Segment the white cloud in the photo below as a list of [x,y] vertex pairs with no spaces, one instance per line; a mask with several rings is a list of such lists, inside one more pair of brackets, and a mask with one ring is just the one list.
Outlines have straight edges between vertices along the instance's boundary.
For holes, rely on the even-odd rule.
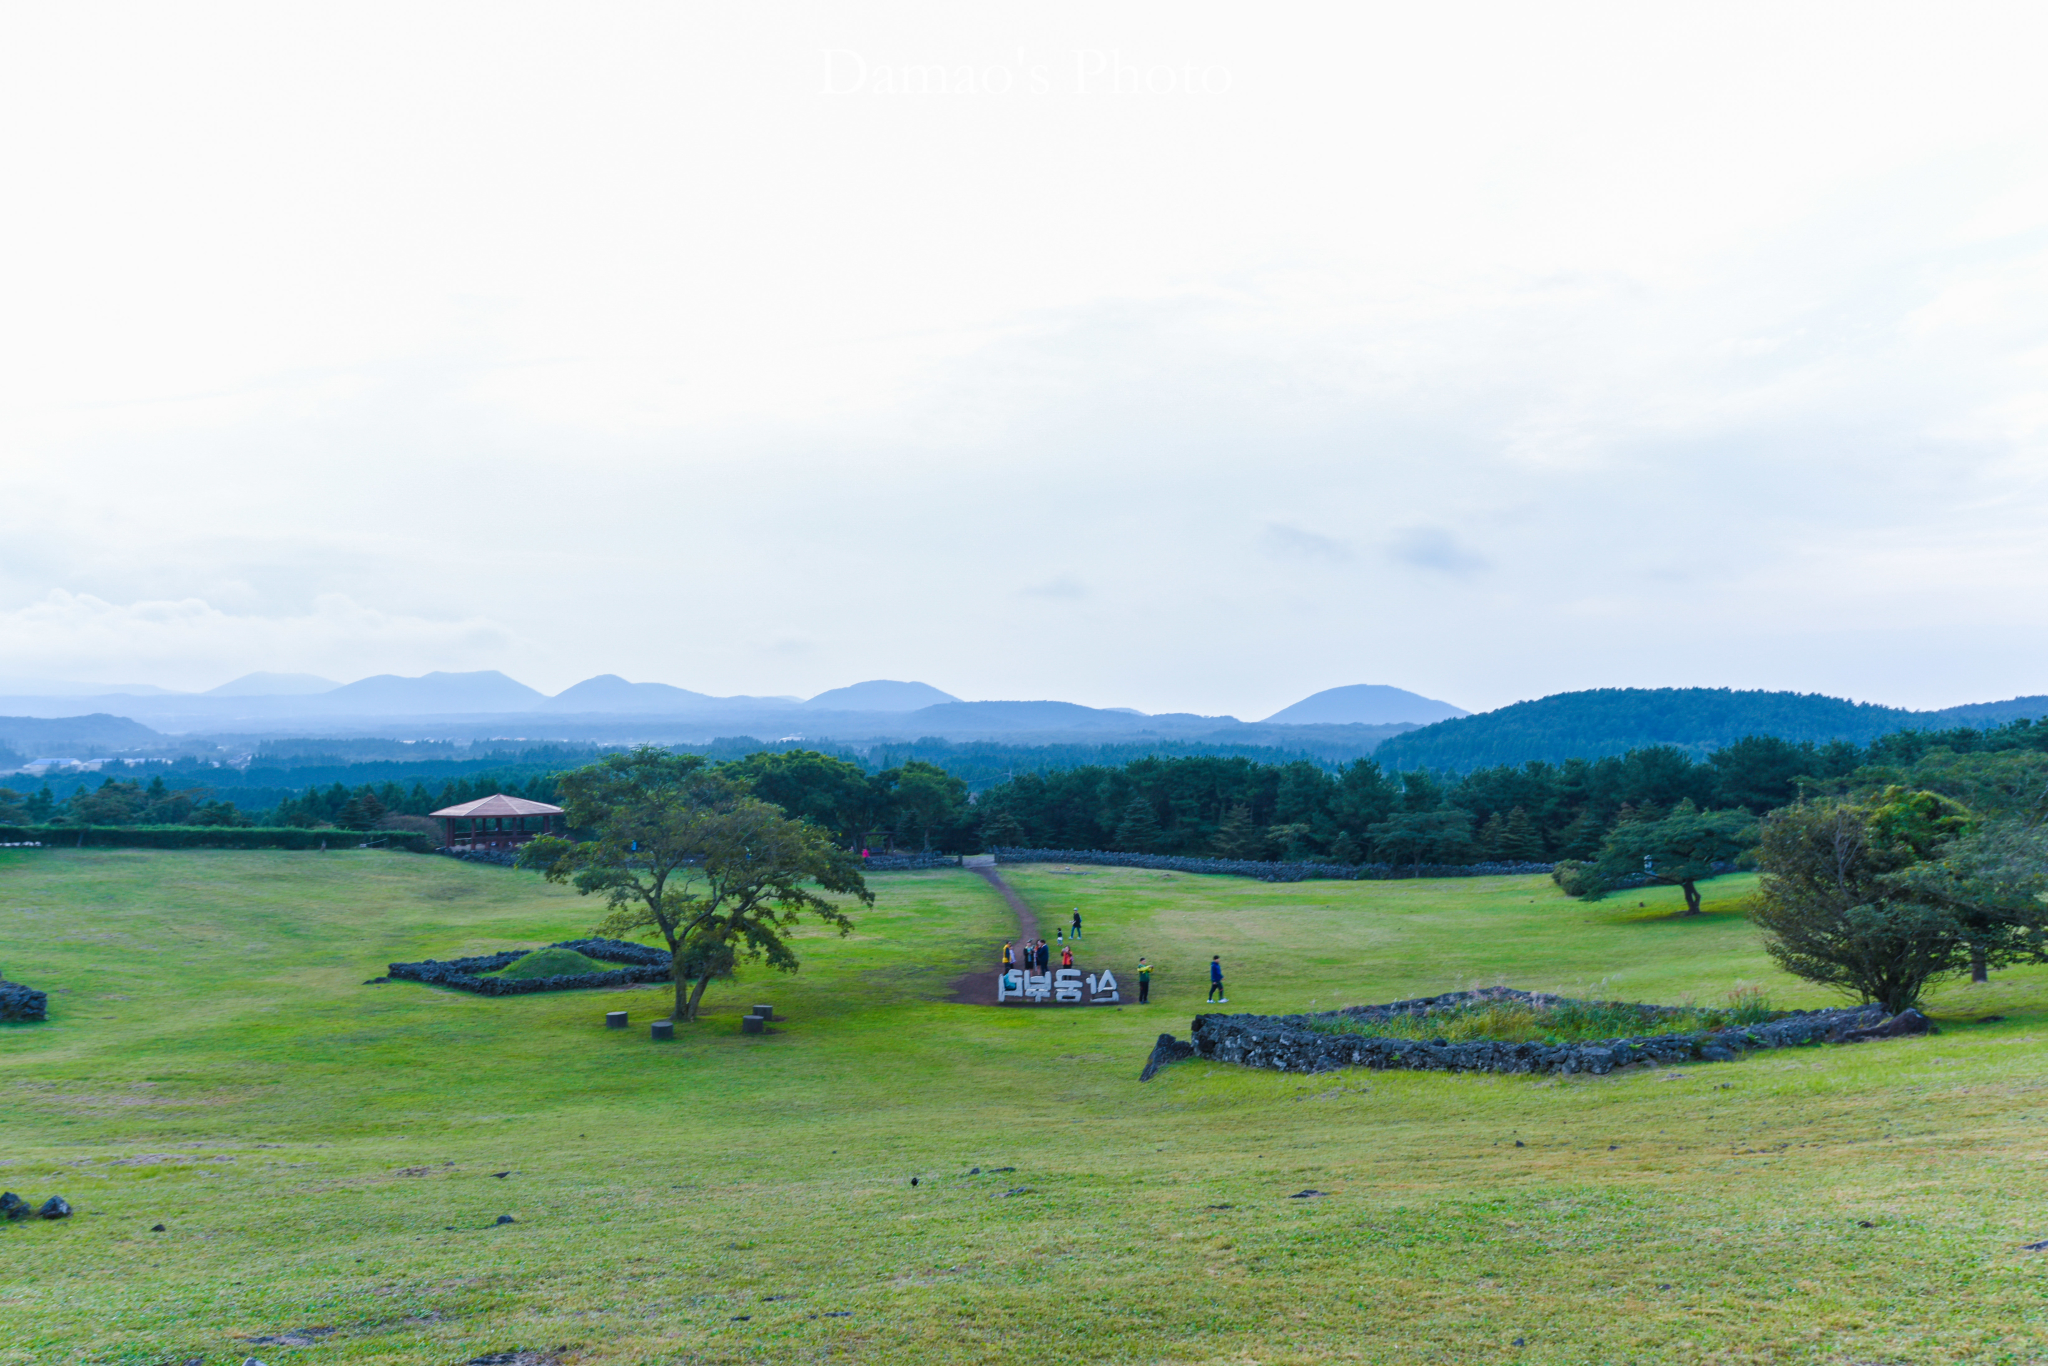
[[0,658],[39,661],[44,672],[106,680],[109,660],[117,660],[163,684],[197,691],[252,671],[323,673],[351,678],[377,672],[422,672],[436,668],[487,668],[517,647],[517,637],[503,626],[480,618],[438,622],[366,608],[340,595],[321,595],[307,613],[283,617],[227,613],[199,599],[147,600],[117,605],[89,595],[55,590],[38,602],[0,614]]
[[[1244,16],[1049,4],[901,24],[874,11],[623,9],[605,24],[543,8],[235,12],[137,7],[112,24],[53,8],[7,20],[18,63],[0,118],[35,128],[0,164],[25,212],[0,223],[11,322],[0,342],[0,639],[12,673],[206,685],[255,667],[329,674],[498,666],[550,691],[604,669],[716,692],[809,693],[864,677],[945,677],[956,691],[1262,715],[1333,679],[1383,679],[1478,706],[1570,686],[1689,682],[1815,688],[1926,705],[2041,689],[2048,359],[2035,334],[2048,293],[2048,114],[2033,96],[2036,16],[1983,9],[1910,22],[1852,7],[1716,11],[1357,8]],[[1015,63],[1094,53],[1232,72],[1221,95],[831,99],[817,94],[819,53],[841,48],[893,66]]]

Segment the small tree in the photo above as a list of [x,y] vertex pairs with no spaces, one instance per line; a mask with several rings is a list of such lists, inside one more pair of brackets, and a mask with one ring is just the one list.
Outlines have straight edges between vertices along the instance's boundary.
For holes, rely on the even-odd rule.
[[1898,876],[1944,844],[1942,799],[1930,793],[1903,794],[1895,787],[1874,803],[1809,802],[1770,813],[1761,823],[1756,854],[1763,875],[1750,914],[1763,933],[1765,950],[1790,973],[1879,1004],[1892,1014],[1917,1004],[1928,983],[1957,970],[1967,958],[1968,935],[1955,915],[1914,890]]
[[924,851],[930,852],[932,829],[959,823],[966,810],[967,784],[938,766],[919,760],[910,760],[897,769],[878,775],[893,788],[895,807],[906,828],[919,833]]
[[1213,851],[1220,857],[1227,859],[1257,859],[1264,851],[1265,838],[1263,832],[1254,825],[1250,808],[1247,804],[1239,803],[1230,805],[1211,843]]
[[1014,814],[1005,809],[998,809],[983,820],[980,829],[983,850],[992,850],[999,847],[1021,847],[1026,837],[1026,831]]
[[1347,830],[1340,830],[1330,847],[1330,855],[1338,864],[1355,865],[1364,861],[1365,854],[1363,849]]
[[1637,820],[1619,824],[1611,831],[1591,869],[1589,899],[1596,899],[1622,878],[1640,872],[1653,883],[1681,887],[1688,916],[1701,913],[1701,898],[1696,882],[1711,878],[1743,851],[1753,833],[1754,820],[1744,811],[1700,811],[1688,800],[1682,800],[1670,814],[1656,820]]
[[1392,861],[1410,860],[1417,876],[1426,854],[1439,861],[1449,859],[1469,846],[1471,835],[1469,814],[1456,808],[1444,806],[1433,810],[1395,812],[1387,821],[1368,827],[1367,834],[1373,838],[1374,852]]
[[562,776],[557,791],[570,826],[590,833],[590,839],[537,838],[522,848],[521,865],[540,868],[548,881],[573,884],[582,895],[602,893],[611,909],[597,932],[614,935],[653,929],[671,949],[676,1019],[692,1019],[708,982],[729,972],[739,951],[786,972],[799,967],[785,935],[805,911],[847,933],[852,921],[812,887],[873,903],[853,856],[835,847],[830,834],[748,794],[743,781],[706,771],[703,758],[645,746]]
[[2021,961],[2043,961],[2048,926],[2048,832],[2017,819],[1990,822],[1937,850],[1937,858],[1912,864],[1891,877],[1899,892],[1947,912],[1962,928],[1968,943],[1971,982],[1987,983],[1989,968]]
[[1541,861],[1545,853],[1542,835],[1524,807],[1517,806],[1511,810],[1507,822],[1500,856],[1508,861],[1528,862]]
[[1113,837],[1116,847],[1121,851],[1144,853],[1157,849],[1164,835],[1151,802],[1141,796],[1134,796],[1128,804]]

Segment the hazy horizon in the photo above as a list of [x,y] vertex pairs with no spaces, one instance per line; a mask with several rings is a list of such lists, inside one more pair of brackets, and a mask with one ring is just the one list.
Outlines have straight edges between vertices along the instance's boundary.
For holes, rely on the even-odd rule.
[[1580,687],[1714,686],[1816,692],[1920,710],[2048,692],[2043,294],[2048,278],[2048,109],[2033,95],[2034,11],[1990,6],[1931,16],[1858,7],[1347,7],[1271,13],[1054,4],[927,12],[769,5],[738,10],[461,8],[15,10],[0,25],[18,59],[0,106],[13,124],[10,307],[0,385],[0,673],[201,691],[252,670],[354,678],[496,668],[549,694],[601,672],[721,695],[813,695],[855,679],[926,679],[952,694],[1259,718],[1324,688],[1377,680],[1476,711]]

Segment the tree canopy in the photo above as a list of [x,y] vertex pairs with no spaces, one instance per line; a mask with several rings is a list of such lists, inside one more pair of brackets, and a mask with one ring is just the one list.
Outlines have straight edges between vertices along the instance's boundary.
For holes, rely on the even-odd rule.
[[1684,799],[1667,815],[1652,821],[1634,820],[1617,824],[1604,841],[1597,859],[1583,877],[1580,894],[1596,900],[1621,880],[1638,874],[1652,884],[1680,887],[1688,914],[1698,914],[1702,905],[1697,883],[1728,870],[1753,837],[1755,821],[1743,811],[1702,811]]
[[610,911],[597,930],[611,936],[652,930],[666,941],[672,956],[676,1019],[692,1019],[708,982],[731,971],[737,955],[765,962],[782,971],[799,967],[788,933],[806,913],[846,934],[852,920],[825,892],[873,904],[854,856],[836,846],[830,833],[753,795],[743,777],[709,768],[703,757],[644,746],[561,776],[556,789],[570,825],[582,838],[542,837],[524,845],[520,862],[587,895],[603,894]]

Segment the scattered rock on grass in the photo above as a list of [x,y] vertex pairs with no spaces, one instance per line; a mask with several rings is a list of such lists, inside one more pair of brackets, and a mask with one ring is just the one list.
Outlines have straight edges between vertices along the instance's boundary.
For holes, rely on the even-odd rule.
[[13,1220],[25,1217],[32,1213],[32,1207],[16,1193],[9,1191],[0,1194],[0,1214],[9,1220]]
[[499,1225],[504,1225],[516,1223],[516,1219],[512,1216],[508,1215],[500,1215],[494,1222],[494,1226]]
[[2023,1245],[2025,1250],[2044,1251],[2048,1251],[2048,1240]]
[[308,1347],[316,1345],[318,1339],[331,1335],[338,1330],[330,1326],[297,1329],[278,1334],[253,1337],[246,1340],[252,1345],[278,1345],[296,1347]]
[[1976,1022],[1980,1024],[1986,1024],[2002,1022],[2007,1018],[1999,1014],[1991,1014],[1979,1018]]
[[162,1223],[158,1223],[153,1225],[150,1231],[157,1232],[167,1231],[166,1226]]
[[1302,1200],[1327,1196],[1329,1193],[1311,1188],[1300,1191],[1286,1198],[1297,1200]]
[[44,1203],[37,1212],[42,1218],[54,1220],[69,1217],[73,1212],[72,1208],[62,1196],[53,1196]]

